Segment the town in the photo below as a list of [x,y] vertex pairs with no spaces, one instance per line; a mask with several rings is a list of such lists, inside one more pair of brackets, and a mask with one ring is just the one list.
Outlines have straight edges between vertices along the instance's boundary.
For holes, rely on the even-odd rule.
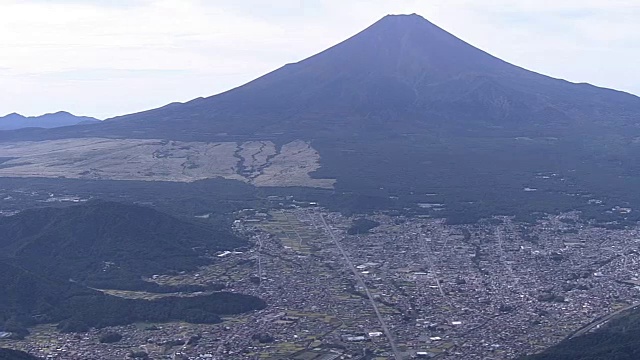
[[[542,350],[580,331],[594,320],[619,310],[639,305],[640,229],[610,230],[585,223],[576,212],[552,215],[534,224],[515,223],[510,217],[496,217],[471,225],[447,225],[444,219],[395,216],[380,213],[366,217],[379,226],[362,233],[348,231],[357,218],[329,212],[313,204],[302,207],[295,206],[264,212],[248,209],[238,213],[233,229],[255,243],[248,251],[228,251],[217,254],[215,263],[196,272],[173,275],[158,274],[147,280],[167,285],[224,283],[225,290],[259,296],[269,304],[265,310],[226,318],[222,324],[198,325],[184,323],[140,324],[97,330],[82,334],[59,334],[49,325],[37,326],[25,340],[0,340],[3,346],[19,349],[50,359],[97,359],[134,357],[160,359],[294,359],[298,360],[447,358],[452,359],[510,359]],[[122,340],[114,343],[102,343],[98,340],[106,331],[122,334]],[[120,296],[145,296],[134,292]]]

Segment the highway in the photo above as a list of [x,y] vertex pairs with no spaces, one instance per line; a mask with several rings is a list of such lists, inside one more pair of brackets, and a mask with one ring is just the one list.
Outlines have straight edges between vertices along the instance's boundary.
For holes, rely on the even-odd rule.
[[391,333],[388,328],[381,314],[375,301],[368,288],[347,254],[342,247],[340,243],[333,233],[332,229],[328,225],[322,214],[319,214],[320,218],[327,233],[330,236],[357,280],[357,281],[363,288],[375,312],[381,327],[390,344],[395,359],[398,360],[402,359],[402,358]]

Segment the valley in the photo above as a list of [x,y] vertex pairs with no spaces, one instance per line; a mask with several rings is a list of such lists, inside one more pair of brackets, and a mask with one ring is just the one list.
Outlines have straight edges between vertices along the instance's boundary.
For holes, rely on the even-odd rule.
[[[272,210],[268,214],[252,211],[240,212],[234,226],[236,231],[251,238],[254,246],[246,252],[219,252],[214,264],[177,275],[157,275],[147,279],[164,286],[202,285],[215,281],[224,283],[227,291],[258,296],[269,304],[268,308],[243,315],[225,317],[226,321],[217,325],[196,325],[181,323],[141,324],[108,328],[125,336],[117,346],[97,343],[96,338],[106,330],[93,331],[80,336],[49,333],[57,345],[43,348],[38,339],[45,335],[30,336],[23,342],[4,342],[9,346],[60,359],[100,359],[89,355],[115,351],[121,353],[146,350],[153,359],[176,356],[192,359],[323,359],[328,356],[362,356],[364,347],[373,359],[393,358],[394,348],[400,360],[418,356],[454,359],[510,359],[540,351],[559,342],[592,320],[639,302],[640,293],[635,285],[640,271],[640,255],[637,251],[640,228],[609,230],[587,224],[574,212],[547,217],[535,224],[516,223],[507,217],[498,217],[473,225],[447,225],[441,219],[393,217],[382,214],[370,216],[381,225],[364,234],[346,235],[355,217],[347,217],[312,206],[294,209]],[[45,327],[40,327],[34,334],[46,334]],[[198,342],[185,343],[191,337],[198,337]]]

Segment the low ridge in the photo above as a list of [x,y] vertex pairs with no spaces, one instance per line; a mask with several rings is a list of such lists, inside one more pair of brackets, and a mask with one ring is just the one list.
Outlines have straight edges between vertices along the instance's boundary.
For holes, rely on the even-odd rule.
[[102,201],[92,201],[86,204],[62,208],[45,208],[28,210],[10,217],[0,217],[0,233],[4,234],[0,240],[0,258],[6,257],[32,271],[50,274],[59,278],[72,279],[77,282],[100,288],[139,288],[147,285],[139,278],[170,271],[193,270],[212,261],[204,257],[209,252],[232,249],[246,245],[245,241],[224,230],[217,230],[201,225],[180,220],[150,208],[133,205]]
[[27,117],[17,113],[12,113],[0,118],[0,130],[12,130],[24,128],[54,128],[73,125],[98,123],[99,120],[91,117],[81,116],[76,116],[68,112],[60,111],[59,112],[46,114],[39,116],[31,117]]

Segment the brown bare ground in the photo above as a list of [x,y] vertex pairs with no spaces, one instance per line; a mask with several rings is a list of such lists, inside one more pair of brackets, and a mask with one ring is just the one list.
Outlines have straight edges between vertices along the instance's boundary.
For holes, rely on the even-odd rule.
[[[0,164],[0,177],[34,177],[125,180],[165,181],[186,182],[212,178],[222,178],[238,180],[260,186],[300,186],[332,188],[334,179],[313,179],[309,174],[320,167],[320,154],[306,142],[296,141],[284,145],[278,154],[273,143],[269,141],[252,141],[239,144],[234,142],[193,142],[165,141],[153,139],[124,139],[83,138],[32,142],[0,143],[0,158],[11,158]],[[240,173],[240,165],[246,170]]]

